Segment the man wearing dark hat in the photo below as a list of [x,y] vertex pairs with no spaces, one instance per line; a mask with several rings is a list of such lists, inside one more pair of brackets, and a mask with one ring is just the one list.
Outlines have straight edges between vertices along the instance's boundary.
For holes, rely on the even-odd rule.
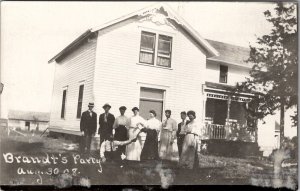
[[106,104],[104,104],[103,108],[105,112],[100,115],[99,118],[99,127],[98,134],[100,134],[100,145],[105,140],[109,139],[109,138],[112,134],[113,126],[115,119],[114,115],[110,113],[109,112],[109,111],[111,107],[107,102]]
[[94,103],[89,103],[88,108],[90,108],[86,111],[82,113],[80,123],[80,130],[82,134],[83,139],[80,143],[80,150],[81,152],[85,152],[85,149],[87,149],[86,152],[90,152],[91,141],[93,136],[94,136],[97,128],[97,114],[93,111],[94,105]]
[[[114,140],[121,141],[126,141],[128,139],[128,135],[127,128],[129,128],[129,118],[124,115],[127,108],[125,106],[121,106],[119,109],[121,115],[117,117],[114,123],[113,128],[115,131],[114,136]],[[125,154],[126,146],[120,146],[119,148],[120,152]]]

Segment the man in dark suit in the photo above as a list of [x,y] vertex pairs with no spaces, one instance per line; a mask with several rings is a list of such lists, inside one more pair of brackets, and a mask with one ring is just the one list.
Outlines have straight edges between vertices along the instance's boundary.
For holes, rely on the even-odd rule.
[[90,151],[91,141],[94,136],[96,132],[97,126],[97,114],[93,111],[94,105],[94,103],[89,103],[88,108],[90,108],[86,111],[82,113],[80,123],[80,130],[83,138],[81,142],[80,143],[80,148],[81,152],[85,152],[85,149],[88,149],[86,150],[89,154]]
[[187,115],[185,111],[184,111],[180,113],[182,114],[181,115],[182,123],[181,121],[178,125],[178,128],[176,133],[177,139],[177,143],[179,155],[179,157],[181,156],[183,143],[185,135],[186,131],[185,133],[185,128],[189,121],[186,119]]
[[99,118],[99,127],[98,134],[100,134],[100,146],[104,140],[108,140],[112,134],[113,126],[115,119],[114,115],[109,113],[109,111],[111,107],[107,102],[106,104],[104,104],[103,108],[105,112],[100,115]]

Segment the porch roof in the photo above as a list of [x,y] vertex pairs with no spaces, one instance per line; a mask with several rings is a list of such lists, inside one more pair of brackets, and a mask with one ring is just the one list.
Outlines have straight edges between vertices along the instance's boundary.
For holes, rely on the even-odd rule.
[[212,93],[215,94],[221,94],[227,96],[229,95],[227,94],[233,94],[234,97],[242,97],[247,99],[249,98],[253,98],[255,96],[254,94],[242,92],[236,91],[236,87],[232,85],[218,83],[205,81],[205,85],[203,90],[206,92]]
[[205,84],[207,88],[211,88],[224,90],[229,91],[233,91],[235,90],[235,86],[230,85],[226,84],[223,84],[211,82],[206,81]]

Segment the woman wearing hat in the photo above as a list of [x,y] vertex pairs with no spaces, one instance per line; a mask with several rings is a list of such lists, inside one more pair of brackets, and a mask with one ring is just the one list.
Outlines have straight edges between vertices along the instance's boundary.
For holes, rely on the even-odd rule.
[[140,130],[145,126],[145,122],[147,122],[140,116],[139,115],[139,109],[136,107],[135,106],[132,110],[134,114],[130,119],[129,121],[128,138],[131,139],[135,138],[139,133],[138,140],[126,146],[126,158],[127,160],[131,160],[140,161],[140,157],[143,145],[143,142],[142,137],[145,137],[141,134],[146,134],[144,133],[140,133],[139,135]]
[[187,115],[190,121],[186,126],[186,134],[184,139],[182,151],[179,162],[180,166],[191,169],[196,168],[199,164],[197,151],[198,145],[199,140],[203,138],[201,132],[202,132],[202,128],[201,124],[196,121],[196,115],[194,111],[189,111],[188,110]]

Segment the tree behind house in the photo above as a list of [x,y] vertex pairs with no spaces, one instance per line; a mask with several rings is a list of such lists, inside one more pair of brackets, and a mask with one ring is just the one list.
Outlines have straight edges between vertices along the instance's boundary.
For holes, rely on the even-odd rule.
[[[256,120],[264,118],[266,115],[273,114],[276,110],[280,110],[280,133],[281,147],[284,139],[284,115],[285,109],[291,108],[293,106],[297,106],[298,102],[297,100],[298,70],[297,55],[298,51],[297,10],[297,3],[289,3],[279,2],[273,10],[268,10],[264,12],[267,21],[272,24],[272,29],[270,33],[257,38],[257,44],[254,46],[250,46],[250,58],[246,61],[254,64],[250,72],[250,77],[244,82],[237,85],[237,90],[239,90],[250,92],[255,92],[256,96],[253,100],[248,109],[250,117]],[[293,119],[296,125],[298,120],[295,116]]]

